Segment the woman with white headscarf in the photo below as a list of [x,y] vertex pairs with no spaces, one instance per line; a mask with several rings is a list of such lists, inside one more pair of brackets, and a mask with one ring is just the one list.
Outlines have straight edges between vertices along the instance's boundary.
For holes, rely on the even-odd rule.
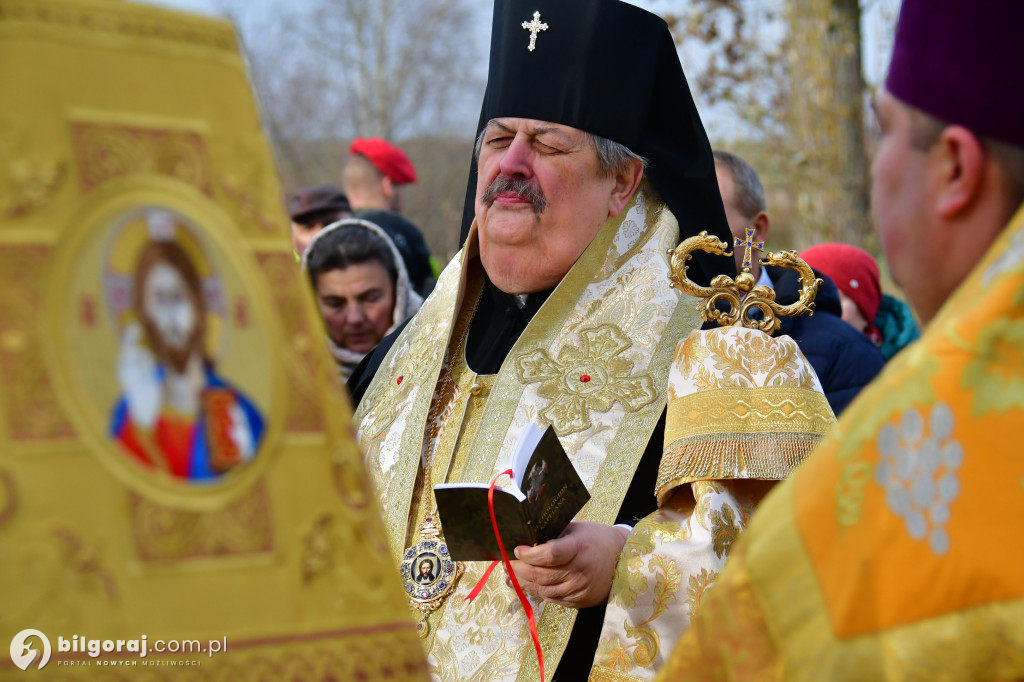
[[407,269],[397,248],[384,230],[372,222],[359,219],[344,219],[326,227],[316,235],[303,255],[302,266],[309,276],[321,315],[324,320],[331,350],[338,364],[342,379],[346,380],[361,360],[388,334],[412,316],[422,305],[423,299],[411,288]]

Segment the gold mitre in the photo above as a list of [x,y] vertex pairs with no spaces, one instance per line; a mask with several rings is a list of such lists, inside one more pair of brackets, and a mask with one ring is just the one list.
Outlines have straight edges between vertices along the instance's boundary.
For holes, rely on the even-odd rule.
[[[713,279],[709,288],[701,287],[685,277],[686,262],[694,250],[701,249],[724,255],[728,245],[705,233],[689,238],[671,252],[673,273],[670,278],[674,286],[702,299],[698,306],[705,320],[717,320],[724,327],[694,331],[678,344],[669,377],[665,447],[656,488],[659,504],[667,501],[675,487],[702,480],[741,479],[781,480],[805,459],[836,420],[815,371],[790,336],[770,337],[779,326],[777,316],[810,313],[817,287],[821,283],[810,268],[792,252],[769,254],[760,262],[798,270],[803,286],[799,302],[788,306],[779,305],[770,286],[755,286],[749,269],[752,240],[748,230],[745,267],[736,280],[722,274]],[[756,308],[763,313],[764,319],[751,319],[749,313]],[[723,312],[716,305],[720,300],[731,304],[731,309]]]

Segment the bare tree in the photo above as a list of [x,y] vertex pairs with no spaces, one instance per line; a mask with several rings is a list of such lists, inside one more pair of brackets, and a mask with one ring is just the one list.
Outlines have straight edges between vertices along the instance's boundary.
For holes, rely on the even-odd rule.
[[[681,58],[698,101],[733,119],[729,137],[747,137],[763,140],[784,137],[786,132],[785,109],[789,91],[784,45],[786,30],[783,16],[773,3],[735,0],[699,0],[689,3],[680,13],[667,8],[663,15],[681,49]],[[712,131],[722,132],[722,122],[713,117],[707,123]]]
[[[765,184],[784,184],[793,203],[789,234],[774,234],[791,247],[830,239],[862,245],[869,240],[868,159],[864,117],[866,88],[862,64],[861,5],[859,0],[787,0],[784,5],[760,0],[695,0],[681,13],[666,16],[685,52],[689,42],[704,48],[692,81],[699,98],[710,106],[726,103],[743,124],[739,137],[745,139],[745,150],[761,157],[750,159],[757,167],[770,167],[778,175]],[[886,4],[887,0],[865,0],[866,5]]]
[[454,98],[458,104],[475,82],[474,73],[473,16],[464,3],[449,0],[320,0],[314,14],[315,21],[306,35],[306,41],[328,65],[338,87],[340,111],[344,112],[354,134],[380,136],[392,139],[404,137],[423,129],[427,123],[433,128],[447,126],[446,113]]
[[355,137],[382,136],[402,145],[416,165],[420,179],[403,197],[404,212],[421,227],[433,251],[442,259],[458,247],[458,230],[471,146],[486,74],[486,31],[489,8],[470,0],[316,0],[273,4],[273,12],[259,11],[257,4],[241,0],[216,0],[239,29],[274,150],[281,182],[286,191],[305,185],[324,182],[339,184],[349,141]]
[[862,73],[861,11],[858,0],[789,0],[788,10],[790,30],[789,64],[793,97],[789,111],[791,142],[799,160],[794,169],[798,188],[796,206],[814,241],[841,241],[863,246],[870,233],[870,216],[868,190],[868,162],[864,121],[865,84]]

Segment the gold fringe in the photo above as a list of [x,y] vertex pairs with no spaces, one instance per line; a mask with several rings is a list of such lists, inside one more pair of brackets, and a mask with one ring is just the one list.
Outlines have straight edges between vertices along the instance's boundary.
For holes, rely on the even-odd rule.
[[782,480],[806,459],[823,437],[820,433],[763,432],[759,433],[724,433],[694,436],[677,439],[668,446],[660,464],[656,492],[660,505],[673,488],[701,480],[740,479]]
[[635,677],[606,668],[595,666],[591,670],[588,680],[588,682],[643,682],[641,678]]

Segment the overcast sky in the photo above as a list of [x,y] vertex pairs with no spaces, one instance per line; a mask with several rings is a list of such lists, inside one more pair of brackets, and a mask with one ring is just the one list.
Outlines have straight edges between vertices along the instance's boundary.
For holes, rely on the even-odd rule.
[[[864,75],[870,87],[877,87],[883,78],[891,49],[893,26],[900,0],[863,0],[862,32],[864,36],[863,57]],[[217,17],[229,18],[233,14],[246,24],[242,29],[245,35],[258,35],[260,26],[273,22],[276,14],[282,11],[282,0],[135,0],[140,2]],[[735,122],[730,122],[730,114],[700,101],[699,93],[694,92],[698,107],[712,138],[734,138],[739,129]],[[489,40],[491,16],[491,3],[479,0],[469,0],[467,6],[476,13],[479,24],[479,44],[485,46]],[[702,53],[710,48],[702,45],[686,45],[680,52],[685,72],[702,66]],[[658,12],[683,6],[682,0],[623,0],[650,11]],[[467,120],[474,121],[479,104],[474,102],[467,113]],[[769,2],[771,8],[776,6],[777,0],[746,0],[751,3]],[[477,65],[481,70],[481,82],[486,76],[486,63]]]

